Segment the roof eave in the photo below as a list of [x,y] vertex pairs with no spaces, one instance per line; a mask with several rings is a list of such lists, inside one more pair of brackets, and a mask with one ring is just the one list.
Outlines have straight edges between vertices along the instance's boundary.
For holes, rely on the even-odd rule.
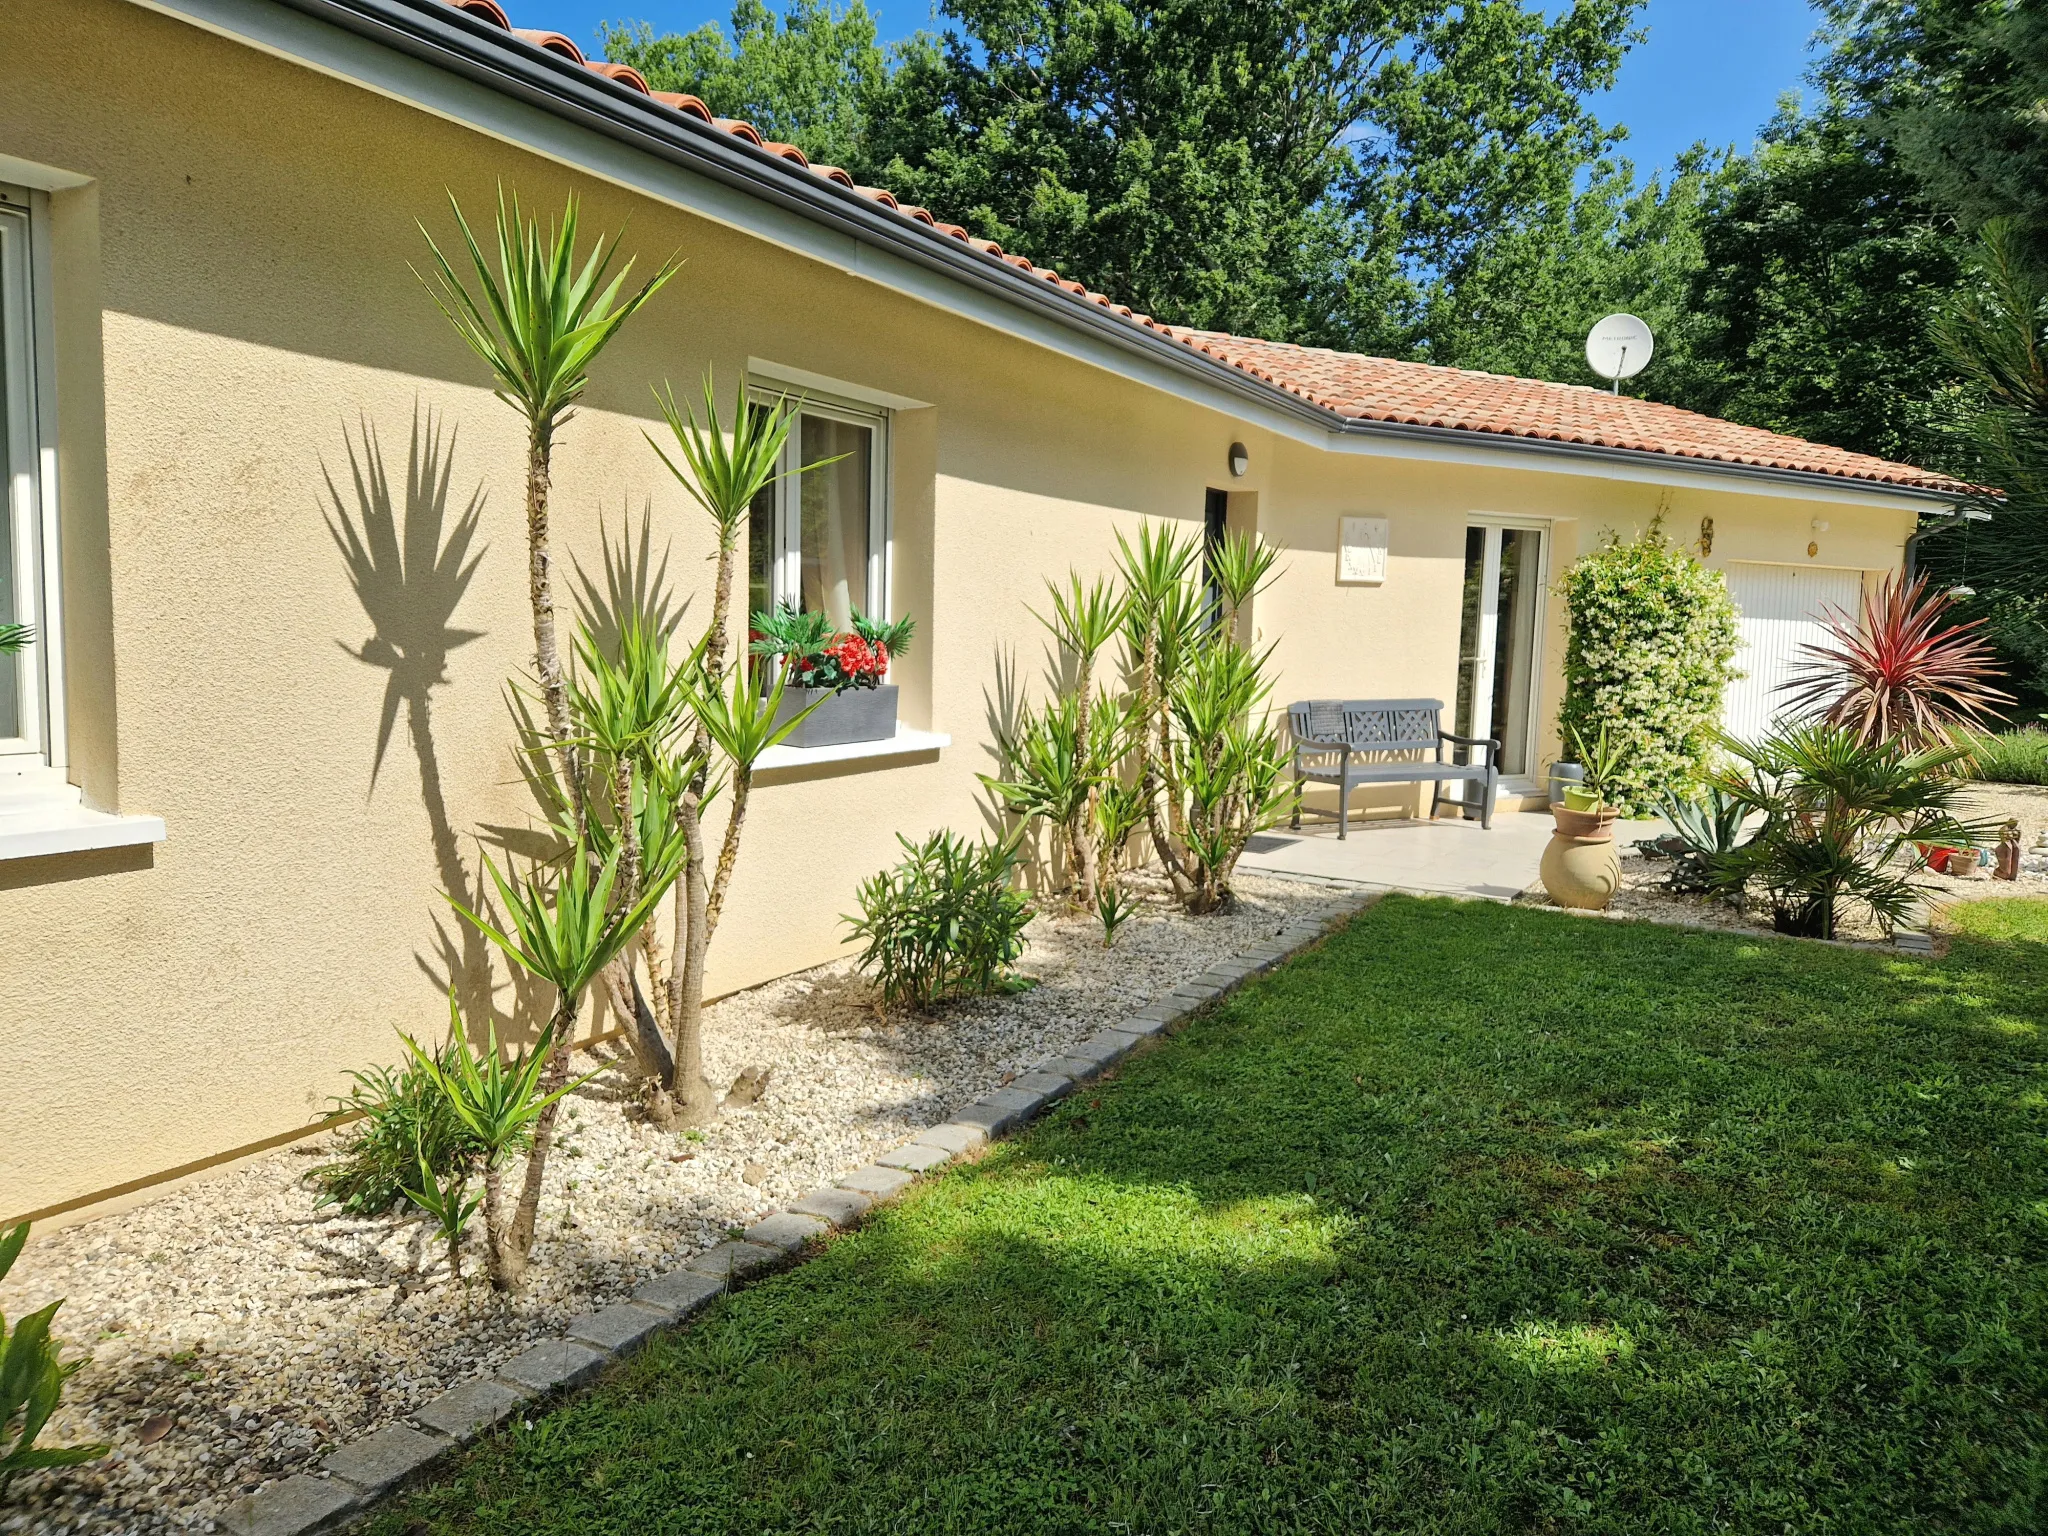
[[589,130],[736,189],[901,259],[936,272],[1260,407],[1339,436],[1386,436],[1476,447],[1508,456],[1534,454],[1634,466],[1658,463],[1730,477],[1893,496],[1919,503],[1952,504],[1962,493],[1903,486],[1889,482],[1527,437],[1352,418],[1108,309],[823,178],[793,171],[787,161],[715,127],[667,110],[639,93],[435,0],[269,0],[273,4],[314,18],[506,94]]
[[1695,456],[1452,427],[1429,426],[1331,414],[1345,435],[1406,437],[1421,441],[1489,447],[1526,453],[1638,467],[1657,463],[1679,470],[1839,492],[1844,490],[1892,496],[1918,503],[1949,506],[1971,494],[1963,487],[1943,488],[1914,486],[1871,478],[1752,464]]

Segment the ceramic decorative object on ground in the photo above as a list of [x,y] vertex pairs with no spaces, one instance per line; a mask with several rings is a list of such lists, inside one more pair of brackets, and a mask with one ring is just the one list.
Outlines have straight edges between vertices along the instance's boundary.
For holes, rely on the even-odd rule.
[[787,687],[777,714],[777,723],[787,720],[814,702],[823,701],[783,742],[791,747],[812,748],[891,739],[896,734],[898,686],[886,684],[877,687],[840,689]]
[[1618,812],[1610,808],[1581,811],[1558,805],[1552,809],[1556,828],[1543,853],[1539,872],[1545,890],[1557,905],[1594,911],[1606,908],[1620,885],[1620,855],[1612,830]]

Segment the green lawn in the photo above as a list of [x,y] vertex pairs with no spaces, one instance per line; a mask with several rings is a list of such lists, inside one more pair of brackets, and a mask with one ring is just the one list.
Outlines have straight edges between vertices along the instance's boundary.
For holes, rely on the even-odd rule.
[[2048,921],[2040,904],[1987,903],[1942,961],[1392,897],[1340,934],[978,1163],[936,1180],[815,1261],[736,1296],[572,1404],[504,1434],[370,1526],[372,1532],[643,1533],[1720,1532],[2048,1531],[2048,1063]]

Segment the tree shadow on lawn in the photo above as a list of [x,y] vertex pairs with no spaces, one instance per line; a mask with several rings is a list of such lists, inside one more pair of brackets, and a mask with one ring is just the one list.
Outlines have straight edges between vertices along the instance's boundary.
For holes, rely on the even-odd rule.
[[372,1527],[396,1531],[1520,1531],[2039,1530],[2048,1475],[2048,1203],[2043,1202],[2043,1048],[2029,1025],[2048,990],[2048,948],[1960,941],[1943,962],[1441,902],[1395,899],[975,1166],[951,1173],[805,1267],[739,1295],[572,1406],[494,1440],[456,1476]]

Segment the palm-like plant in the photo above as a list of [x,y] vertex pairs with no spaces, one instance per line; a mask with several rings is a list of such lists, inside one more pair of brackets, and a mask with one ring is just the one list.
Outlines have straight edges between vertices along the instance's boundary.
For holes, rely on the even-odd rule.
[[[755,765],[760,755],[795,729],[803,715],[776,723],[782,693],[779,678],[765,691],[742,656],[736,666],[727,667],[733,578],[737,553],[748,529],[753,500],[774,481],[798,409],[790,401],[756,404],[742,384],[729,428],[722,423],[713,378],[706,372],[701,420],[693,409],[678,406],[672,389],[656,392],[676,450],[674,459],[649,437],[662,462],[712,520],[718,541],[710,624],[695,649],[689,693],[694,724],[674,795],[678,822],[687,861],[674,913],[674,943],[668,975],[653,980],[666,991],[666,1013],[676,1042],[667,1096],[656,1106],[662,1116],[698,1124],[715,1116],[718,1104],[702,1072],[702,1009],[709,946],[736,862]],[[724,758],[733,798],[716,864],[707,859],[703,817],[713,789],[714,748]],[[832,461],[802,465],[802,473]]]
[[1090,751],[1097,737],[1091,722],[1097,708],[1095,665],[1102,651],[1116,638],[1124,625],[1126,598],[1103,578],[1085,586],[1079,574],[1071,571],[1064,586],[1048,581],[1051,614],[1034,614],[1052,635],[1061,651],[1073,658],[1073,677],[1065,696],[1073,702],[1069,749],[1073,756],[1066,777],[1079,791],[1063,809],[1062,829],[1071,859],[1072,899],[1079,908],[1094,907],[1098,860],[1093,811],[1096,786],[1106,777],[1107,765]]
[[[530,1184],[536,1157],[544,1165],[543,1119],[550,1124],[558,1101],[590,1078],[546,1084],[551,1067],[566,1054],[553,1049],[563,1037],[552,1022],[542,1030],[532,1049],[505,1058],[493,1023],[481,1052],[471,1047],[455,998],[450,994],[450,1046],[441,1054],[429,1053],[408,1035],[400,1037],[421,1072],[433,1083],[450,1114],[464,1127],[481,1161],[484,1187],[480,1201],[485,1214],[488,1262],[493,1284],[501,1290],[515,1289],[523,1277],[533,1238],[529,1220],[523,1244],[516,1240],[517,1219],[508,1219],[503,1209],[502,1170],[511,1155],[528,1148]],[[451,1269],[459,1281],[459,1247],[463,1229],[478,1202],[463,1198],[470,1163],[458,1161],[444,1186],[424,1152],[419,1157],[421,1188],[404,1190],[409,1199],[435,1217],[450,1251]]]
[[[567,1077],[567,1052],[582,995],[592,980],[626,947],[678,876],[682,849],[671,841],[660,864],[643,859],[640,894],[630,903],[613,901],[621,854],[617,849],[600,862],[580,839],[551,873],[540,868],[507,877],[487,855],[484,863],[510,921],[501,926],[449,897],[458,912],[524,970],[556,988],[555,1013],[531,1056],[537,1092],[545,1102],[535,1111],[522,1191],[510,1218],[493,1224],[493,1281],[503,1290],[519,1286],[533,1243],[539,1203],[559,1100]],[[497,1205],[487,1166],[487,1208]]]
[[1863,597],[1860,619],[1836,609],[1823,616],[1830,642],[1802,646],[1808,655],[1783,689],[1793,710],[1813,713],[1869,745],[1896,741],[1909,751],[1956,742],[1969,728],[1979,727],[2014,699],[1989,681],[1997,670],[1992,648],[1980,632],[1982,621],[1948,622],[1953,600],[1947,593],[1929,593],[1925,576],[1909,580],[1898,572]]
[[1707,875],[1723,890],[1763,892],[1780,931],[1833,938],[1844,902],[1862,904],[1886,933],[1908,918],[1927,888],[1911,878],[1923,861],[1911,851],[1916,844],[1974,845],[1996,835],[1995,823],[1962,821],[1956,811],[1964,785],[1952,771],[1967,749],[1945,744],[1914,750],[1896,738],[1872,741],[1845,725],[1807,721],[1780,729],[1756,744],[1722,741],[1742,766],[1719,777],[1718,785],[1742,813],[1760,813],[1764,821],[1750,842],[1716,855]]
[[16,623],[0,623],[0,655],[12,654],[26,648],[33,640],[34,635],[33,626]]
[[626,290],[633,262],[612,273],[618,242],[600,237],[580,263],[577,255],[578,203],[570,197],[560,220],[543,227],[500,187],[496,213],[496,264],[489,260],[451,192],[450,201],[467,259],[467,281],[422,224],[432,258],[432,276],[415,271],[457,333],[494,374],[496,396],[519,411],[528,425],[526,496],[530,595],[535,635],[535,667],[551,732],[561,756],[564,779],[575,791],[579,778],[574,761],[569,705],[555,630],[549,516],[552,452],[555,434],[587,387],[590,366],[623,326],[680,268],[673,256],[634,292]]

